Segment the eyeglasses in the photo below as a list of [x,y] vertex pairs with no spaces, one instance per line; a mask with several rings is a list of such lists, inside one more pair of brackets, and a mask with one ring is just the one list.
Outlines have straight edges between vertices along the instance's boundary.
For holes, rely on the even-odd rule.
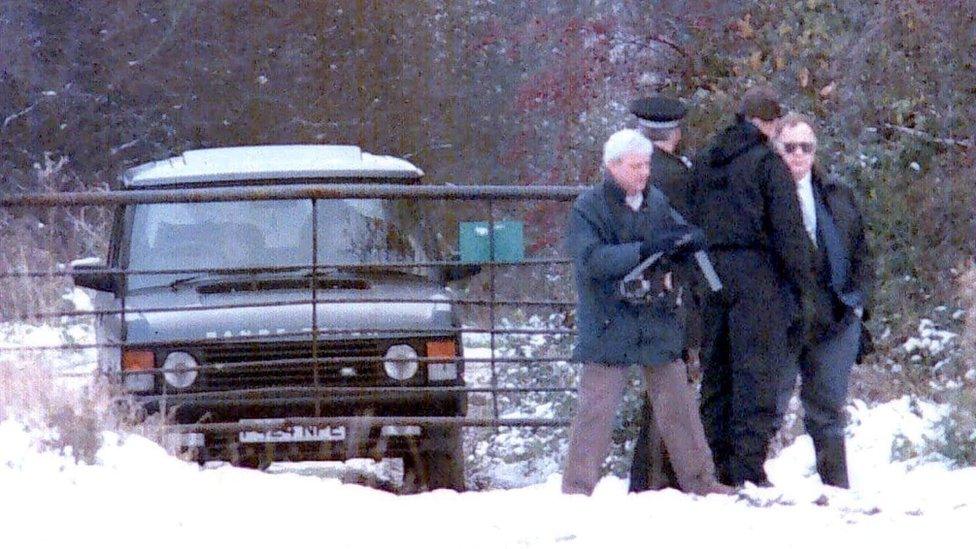
[[786,153],[790,154],[794,153],[799,148],[803,153],[808,154],[813,153],[816,147],[815,143],[809,142],[785,142],[781,144],[783,148]]

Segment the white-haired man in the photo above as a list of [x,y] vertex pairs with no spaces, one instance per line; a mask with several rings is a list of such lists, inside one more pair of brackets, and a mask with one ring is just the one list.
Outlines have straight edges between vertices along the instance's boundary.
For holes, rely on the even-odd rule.
[[[655,416],[681,488],[697,494],[729,493],[731,489],[716,482],[712,460],[681,358],[685,330],[679,310],[682,284],[674,279],[671,267],[705,246],[700,229],[674,221],[667,198],[648,181],[653,144],[636,130],[628,129],[613,133],[604,145],[603,164],[607,174],[604,182],[578,196],[570,213],[568,247],[573,258],[578,297],[577,320],[578,333],[573,358],[582,363],[578,408],[573,422],[562,486],[563,493],[591,494],[598,481],[611,440],[613,420],[627,383],[627,370],[630,365],[640,365]],[[646,259],[656,256],[660,258],[645,270],[637,288],[620,282]]]

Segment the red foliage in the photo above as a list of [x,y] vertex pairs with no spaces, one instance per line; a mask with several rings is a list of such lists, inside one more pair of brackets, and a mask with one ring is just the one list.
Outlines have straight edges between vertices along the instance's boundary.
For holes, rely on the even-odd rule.
[[[512,95],[511,111],[518,129],[500,161],[518,173],[518,184],[577,184],[593,181],[599,174],[598,162],[581,160],[581,156],[592,153],[581,146],[581,139],[593,130],[580,117],[602,106],[608,83],[620,81],[621,67],[611,62],[612,37],[617,23],[613,17],[582,18],[574,16],[565,18],[533,19],[509,29],[504,39],[512,60],[518,58],[529,69]],[[525,218],[533,239],[528,248],[530,253],[558,244],[565,221],[565,207],[557,204],[539,203],[530,206]],[[547,54],[540,60],[525,60],[513,52],[543,51]]]

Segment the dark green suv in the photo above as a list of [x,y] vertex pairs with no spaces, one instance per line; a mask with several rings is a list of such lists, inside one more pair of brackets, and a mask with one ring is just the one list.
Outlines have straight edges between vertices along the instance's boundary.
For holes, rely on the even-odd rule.
[[[117,208],[107,263],[74,263],[74,283],[97,291],[99,342],[107,344],[99,356],[100,370],[114,377],[149,413],[163,411],[181,425],[220,425],[237,429],[187,431],[180,440],[203,460],[219,459],[257,467],[279,460],[331,460],[358,457],[403,457],[408,488],[464,488],[460,427],[442,420],[439,424],[331,424],[321,418],[361,416],[458,417],[466,415],[466,392],[449,388],[463,386],[462,348],[457,316],[445,285],[445,270],[427,266],[431,238],[421,206],[414,199],[291,199],[135,204]],[[424,174],[402,159],[371,155],[351,146],[289,145],[198,150],[130,169],[123,176],[124,190],[281,188],[293,185],[414,183]]]

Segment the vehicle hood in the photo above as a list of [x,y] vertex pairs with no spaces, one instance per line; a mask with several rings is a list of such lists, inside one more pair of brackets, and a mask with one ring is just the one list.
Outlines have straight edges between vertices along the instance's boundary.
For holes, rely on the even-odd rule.
[[[302,289],[221,292],[217,293],[201,292],[193,286],[174,290],[168,287],[141,290],[126,297],[125,305],[128,343],[168,341],[183,341],[244,338],[294,339],[312,331],[312,303],[293,303],[311,301],[312,290]],[[370,281],[369,290],[333,289],[317,291],[316,321],[323,339],[349,338],[351,334],[394,337],[402,337],[412,330],[452,330],[454,317],[448,292],[444,288],[428,282],[408,282]],[[320,301],[360,299],[371,302],[325,303]],[[401,302],[416,298],[419,302]],[[175,309],[160,312],[154,309]],[[436,299],[437,303],[423,302]],[[381,302],[388,298],[396,301]]]

